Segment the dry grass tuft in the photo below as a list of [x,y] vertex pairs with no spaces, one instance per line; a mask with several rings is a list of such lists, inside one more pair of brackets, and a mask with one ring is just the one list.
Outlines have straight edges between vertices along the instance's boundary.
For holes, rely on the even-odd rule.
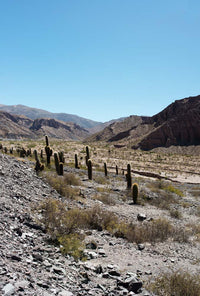
[[157,295],[164,296],[200,296],[200,276],[199,274],[193,275],[187,272],[179,271],[175,271],[177,272],[170,273],[166,273],[157,278],[154,282],[147,285],[147,289]]
[[63,176],[59,176],[55,173],[53,173],[49,171],[44,171],[46,172],[42,172],[42,176],[46,181],[46,182],[54,188],[59,194],[63,196],[71,199],[75,199],[77,198],[79,193],[79,189],[77,188],[72,188],[71,185],[76,186],[80,185],[80,181],[72,174],[66,174]]
[[173,218],[177,219],[181,219],[182,217],[182,215],[180,211],[176,209],[170,209],[170,216]]

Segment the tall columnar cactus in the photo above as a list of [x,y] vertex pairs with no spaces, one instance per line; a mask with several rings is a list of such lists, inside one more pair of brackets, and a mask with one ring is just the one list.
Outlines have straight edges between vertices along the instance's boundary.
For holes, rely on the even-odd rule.
[[26,150],[23,148],[22,147],[19,151],[19,156],[21,157],[25,157],[26,155]]
[[52,154],[52,151],[49,146],[45,146],[45,150],[47,159],[47,165],[50,165],[50,160],[51,162],[50,158]]
[[43,150],[41,148],[40,155],[41,160],[43,160]]
[[54,153],[54,158],[56,171],[59,176],[59,162],[57,153]]
[[138,196],[139,189],[138,188],[138,184],[136,183],[135,182],[132,186],[132,193],[133,203],[136,204],[137,204]]
[[46,134],[45,136],[46,146],[49,146],[48,136]]
[[38,173],[38,172],[43,170],[44,169],[44,165],[41,164],[39,160],[39,159],[36,160],[35,169],[36,173]]
[[89,148],[90,147],[86,146],[86,165],[88,165],[88,161],[90,158]]
[[75,168],[78,169],[79,169],[78,161],[78,157],[76,153],[75,156]]
[[88,179],[91,180],[92,180],[92,162],[89,158],[88,161],[88,166],[87,164],[88,168]]
[[49,143],[48,136],[47,135],[45,136],[46,146],[45,145],[46,158],[47,166],[49,166],[51,161],[51,159],[50,159],[53,153],[52,149],[50,148]]
[[127,188],[129,188],[130,189],[132,185],[131,171],[131,167],[129,163],[127,166],[127,172],[126,176],[127,182]]
[[65,160],[64,158],[64,154],[61,150],[61,152],[58,152],[59,160],[61,162],[64,164]]
[[35,160],[37,161],[38,159],[38,155],[37,150],[34,150],[33,154],[34,153]]
[[116,164],[116,175],[118,175],[118,166]]
[[59,175],[63,175],[63,163],[61,161],[59,164]]
[[104,165],[104,172],[106,177],[108,174],[107,168],[107,164],[105,162]]
[[30,156],[31,156],[31,148],[30,148],[28,149],[27,149],[26,153],[27,157]]

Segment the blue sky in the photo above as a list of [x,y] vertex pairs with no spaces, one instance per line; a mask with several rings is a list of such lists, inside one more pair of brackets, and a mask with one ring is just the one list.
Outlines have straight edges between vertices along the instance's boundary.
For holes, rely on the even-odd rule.
[[134,114],[139,115],[154,115],[175,100],[200,94],[200,1],[172,0],[165,1],[159,0],[0,0],[0,103],[9,105],[20,104],[43,109],[53,112],[66,112],[99,121],[104,121]]

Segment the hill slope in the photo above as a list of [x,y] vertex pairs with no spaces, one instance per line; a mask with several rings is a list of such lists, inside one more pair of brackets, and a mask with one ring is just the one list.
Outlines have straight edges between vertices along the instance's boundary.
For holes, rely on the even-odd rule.
[[20,105],[9,105],[11,106],[5,105],[0,105],[0,109],[9,113],[19,115],[23,115],[31,119],[46,118],[50,118],[66,122],[72,122],[77,124],[84,128],[89,129],[87,128],[92,128],[102,123],[94,121],[75,115],[64,113],[55,113],[49,112],[45,110],[34,108],[22,105],[18,104]]
[[157,147],[168,147],[174,145],[184,146],[195,145],[200,145],[200,96],[196,96],[182,99],[183,100],[178,100],[171,104],[166,108],[162,111],[151,118],[150,122],[154,127],[153,131],[144,137],[138,145],[141,149],[148,150]]
[[6,112],[0,111],[0,137],[5,138],[35,138],[36,136],[29,128],[32,124],[32,120],[29,119],[25,117],[16,115],[12,115]]
[[130,116],[121,122],[111,124],[102,131],[87,139],[93,141],[103,140],[116,143],[122,145],[128,145],[134,148],[140,148],[144,150],[150,150],[157,147],[168,147],[173,145],[177,146],[200,145],[200,96],[190,97],[175,101],[159,113],[151,117]]
[[85,129],[74,123],[68,122],[69,123],[59,121],[54,119],[40,119],[32,120],[26,117],[17,115],[10,114],[6,112],[0,111],[0,137],[5,138],[15,139],[26,138],[31,138],[33,139],[47,134],[48,136],[62,139],[71,140],[80,140],[84,138],[89,135],[89,132]]

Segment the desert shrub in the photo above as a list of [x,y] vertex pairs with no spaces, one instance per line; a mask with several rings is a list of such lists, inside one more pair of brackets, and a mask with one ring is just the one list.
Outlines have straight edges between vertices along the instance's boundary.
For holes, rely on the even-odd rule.
[[55,173],[49,172],[44,172],[42,175],[48,184],[50,184],[59,194],[63,196],[71,199],[75,199],[78,195],[79,190],[75,188],[73,188],[69,185],[79,185],[79,180],[72,174],[67,174],[63,176],[59,176]]
[[93,177],[95,178],[93,178],[96,183],[101,184],[107,184],[110,182],[108,180],[105,176],[97,175],[95,176]]
[[195,215],[199,217],[200,217],[200,206],[197,206],[196,210],[195,211]]
[[84,245],[82,241],[84,237],[79,234],[79,229],[82,225],[82,221],[84,221],[83,216],[84,218],[84,212],[79,209],[74,208],[74,209],[67,210],[63,202],[55,199],[48,199],[42,203],[38,208],[37,206],[37,211],[40,213],[39,222],[43,224],[47,232],[50,236],[51,240],[60,244],[61,252],[64,254],[68,254],[72,256],[76,259],[83,259],[83,253]]
[[176,189],[173,185],[169,185],[165,187],[164,188],[162,188],[168,192],[174,193],[179,196],[182,197],[184,196],[183,192],[177,188]]
[[128,231],[126,235],[128,240],[132,242],[140,243],[145,242],[161,242],[166,240],[171,236],[172,236],[173,231],[173,227],[168,220],[163,218],[160,218],[155,220],[138,225],[130,224]]
[[159,196],[154,197],[150,199],[149,200],[147,193],[146,195],[143,191],[140,193],[140,197],[146,204],[146,202],[161,209],[164,209],[169,210],[170,208],[170,204],[173,204],[177,202],[176,199],[173,194],[169,193],[166,192],[161,190],[158,195]]
[[196,241],[199,241],[200,243],[200,224],[198,223],[189,223],[191,224],[187,224],[186,227],[188,228],[188,232],[189,230],[192,236],[193,235],[195,237]]
[[92,198],[98,200],[107,205],[115,205],[115,201],[113,197],[109,194],[104,192],[100,193],[102,194],[97,194]]
[[[67,210],[63,202],[53,199],[47,199],[36,209],[39,213],[39,220],[44,226],[47,232],[53,240],[58,241],[63,247],[63,252],[72,252],[74,247],[75,252],[75,256],[81,252],[78,246],[80,246],[78,239],[80,240],[80,230],[89,229],[106,230],[115,236],[118,237],[124,238],[131,242],[141,243],[146,242],[162,242],[171,237],[175,240],[182,242],[186,241],[186,238],[182,235],[186,233],[181,229],[177,229],[171,225],[169,221],[163,218],[161,218],[148,222],[137,224],[132,224],[119,219],[115,213],[102,209],[99,205],[88,209],[81,209],[75,208]],[[73,238],[70,246],[69,243],[70,238]],[[69,236],[77,234],[79,236]]]
[[182,217],[182,215],[180,211],[176,209],[170,209],[170,213],[171,217],[177,219],[181,219]]
[[200,188],[198,187],[194,188],[193,189],[188,192],[197,199],[200,197]]
[[157,295],[164,296],[169,296],[173,295],[178,296],[200,296],[200,276],[199,274],[193,275],[187,272],[181,271],[175,271],[177,272],[169,273],[165,273],[157,278],[154,282],[147,285],[147,290],[151,291]]
[[75,175],[71,173],[66,173],[68,174],[65,174],[63,179],[65,180],[63,182],[69,185],[79,186],[80,185],[80,181]]
[[46,230],[51,236],[53,239],[62,236],[60,235],[69,234],[75,232],[79,226],[81,222],[81,210],[74,208],[76,209],[67,210],[63,202],[60,201],[55,199],[46,199],[37,209],[41,214],[41,216],[39,220],[44,226]]
[[60,244],[60,248],[62,253],[64,254],[68,254],[74,257],[75,260],[82,259],[84,259],[83,251],[85,247],[84,243],[83,242],[83,238],[79,236],[81,235],[75,234],[70,234],[61,236],[58,237],[58,241]]
[[104,210],[99,206],[95,206],[92,208],[86,210],[75,208],[67,210],[63,202],[53,199],[47,199],[36,209],[40,212],[41,216],[39,220],[44,226],[48,233],[49,233],[54,237],[58,237],[61,235],[73,233],[78,232],[79,229],[86,229],[110,230],[110,231],[114,228],[118,221],[118,219],[115,214],[109,211]]
[[184,195],[183,192],[179,189],[175,187],[171,184],[168,184],[162,180],[158,180],[158,181],[151,182],[147,185],[149,189],[150,189],[154,192],[156,193],[160,193],[161,190],[163,190],[170,193],[173,193],[181,197],[185,196]]
[[148,183],[147,187],[152,191],[157,193],[160,192],[161,189],[164,189],[165,184],[164,184],[163,180],[159,180],[155,181]]
[[93,208],[86,210],[86,226],[89,228],[101,230],[107,230],[111,232],[112,230],[118,222],[118,220],[117,216],[113,213],[109,211],[104,210],[99,206],[94,206]]

